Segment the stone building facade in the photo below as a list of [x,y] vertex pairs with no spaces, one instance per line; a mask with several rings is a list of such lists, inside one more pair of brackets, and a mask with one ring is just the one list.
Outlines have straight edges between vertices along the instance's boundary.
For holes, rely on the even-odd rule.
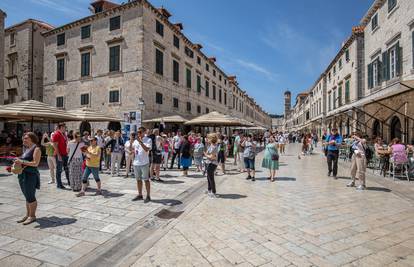
[[[410,0],[374,0],[372,5],[362,19],[359,26],[353,28],[352,36],[347,40],[326,70],[321,75],[318,81],[325,81],[326,91],[322,90],[322,99],[327,99],[322,107],[322,115],[317,113],[316,117],[321,116],[322,122],[317,124],[322,125],[322,129],[328,130],[334,127],[338,128],[342,134],[346,135],[356,130],[361,131],[370,137],[381,137],[388,142],[397,137],[406,143],[414,143],[414,9],[414,2]],[[312,98],[318,91],[319,86],[317,81],[310,93],[311,104],[315,102]],[[301,131],[310,131],[305,122],[299,127],[295,127],[290,129]],[[306,110],[294,109],[291,118],[300,116]],[[311,120],[316,118],[311,111]]]
[[[6,13],[4,12],[0,9],[0,77],[4,77],[4,43],[5,45],[4,38],[4,34]],[[0,104],[3,104],[4,102],[4,85],[1,81],[0,83]]]
[[8,104],[32,99],[42,101],[43,99],[43,65],[44,39],[41,33],[52,29],[53,27],[47,23],[31,19],[29,19],[18,24],[12,26],[5,29],[5,38],[3,43],[5,46],[5,58],[3,62],[5,67],[4,84],[4,104]]
[[[170,22],[171,15],[165,8],[156,8],[145,0],[136,0],[120,5],[114,4],[107,1],[99,1],[92,4],[93,15],[57,28],[45,33],[44,84],[45,102],[68,110],[85,106],[105,111],[114,116],[133,113],[139,110],[139,103],[145,102],[145,109],[142,114],[143,120],[163,116],[177,114],[189,119],[214,110],[242,118],[270,128],[272,119],[239,87],[236,77],[227,75],[217,66],[215,58],[206,56],[202,51],[202,45],[193,43],[183,34],[183,24]],[[93,128],[107,128],[108,124],[96,123]]]

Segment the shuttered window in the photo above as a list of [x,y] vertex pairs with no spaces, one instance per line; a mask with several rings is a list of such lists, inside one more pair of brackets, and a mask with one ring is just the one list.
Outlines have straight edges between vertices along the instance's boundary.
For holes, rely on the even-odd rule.
[[156,93],[156,101],[155,99],[156,104],[163,104],[163,95],[161,93],[157,92]]
[[110,31],[111,31],[115,30],[120,29],[121,20],[119,15],[118,17],[117,15],[117,17],[110,18],[109,22],[110,26]]
[[346,80],[345,83],[345,102],[347,105],[350,101],[350,80]]
[[213,85],[213,100],[216,100],[216,87],[217,86]]
[[118,45],[116,46],[110,47],[109,56],[109,72],[121,71],[120,70],[120,46]]
[[192,69],[187,68],[186,71],[186,85],[188,89],[191,89],[192,85],[191,87],[192,83],[191,70]]
[[209,81],[206,80],[205,83],[205,96],[208,97],[209,97]]
[[164,36],[164,25],[160,22],[157,20],[156,21],[156,31],[160,36]]
[[63,58],[59,58],[61,59],[57,59],[57,81],[63,81],[65,78],[65,59]]
[[177,98],[173,98],[173,107],[177,109],[179,108],[179,99]]
[[90,52],[85,53],[81,54],[81,77],[85,77],[90,76]]
[[155,58],[156,63],[155,70],[157,74],[162,75],[163,75],[163,52],[158,49],[156,49]]
[[200,93],[201,93],[201,76],[199,75],[197,75],[197,92]]
[[173,60],[173,81],[177,83],[179,83],[179,63],[175,60]]
[[64,106],[64,97],[62,96],[58,97],[56,99],[56,107],[61,108],[65,107]]

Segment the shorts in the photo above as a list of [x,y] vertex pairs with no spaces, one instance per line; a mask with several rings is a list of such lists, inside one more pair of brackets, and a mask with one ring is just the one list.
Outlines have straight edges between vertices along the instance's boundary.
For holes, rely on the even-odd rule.
[[162,162],[162,156],[160,152],[159,151],[159,155],[157,152],[152,152],[152,164],[161,164]]
[[145,164],[147,165],[137,166],[133,165],[134,171],[134,175],[136,179],[136,180],[141,181],[148,181],[149,179],[149,164]]
[[89,175],[92,174],[96,182],[100,182],[99,173],[99,167],[90,167],[86,166],[84,171],[82,179],[82,183],[86,184],[88,181]]
[[246,157],[244,159],[244,164],[246,169],[255,170],[255,158],[251,159]]
[[217,160],[220,165],[220,163],[224,164],[225,162],[225,155],[223,151],[219,151],[218,155]]

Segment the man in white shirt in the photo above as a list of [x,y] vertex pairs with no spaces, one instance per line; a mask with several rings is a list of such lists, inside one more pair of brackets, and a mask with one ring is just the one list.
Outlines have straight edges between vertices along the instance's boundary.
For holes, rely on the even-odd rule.
[[176,136],[173,137],[173,150],[174,148],[173,155],[171,161],[170,169],[172,169],[174,164],[175,159],[177,158],[177,161],[178,169],[180,169],[180,150],[182,141],[182,137],[180,132],[178,131]]
[[143,196],[142,192],[143,182],[144,180],[147,196],[143,203],[151,202],[150,193],[149,168],[150,163],[149,158],[149,153],[152,147],[152,140],[148,137],[144,135],[146,129],[143,127],[139,127],[137,135],[137,140],[134,141],[133,146],[135,157],[133,162],[134,172],[135,177],[137,182],[138,195],[131,201],[143,200]]

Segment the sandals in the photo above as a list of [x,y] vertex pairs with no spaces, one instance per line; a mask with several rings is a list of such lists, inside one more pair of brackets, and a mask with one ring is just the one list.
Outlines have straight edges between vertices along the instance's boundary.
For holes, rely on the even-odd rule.
[[28,216],[26,216],[21,219],[15,222],[20,223],[21,223],[25,222],[28,218]]
[[36,221],[36,217],[28,217],[28,218],[24,223],[23,221],[23,225],[28,225]]
[[76,197],[81,197],[85,196],[85,193],[83,192],[79,192],[81,193],[76,194]]

